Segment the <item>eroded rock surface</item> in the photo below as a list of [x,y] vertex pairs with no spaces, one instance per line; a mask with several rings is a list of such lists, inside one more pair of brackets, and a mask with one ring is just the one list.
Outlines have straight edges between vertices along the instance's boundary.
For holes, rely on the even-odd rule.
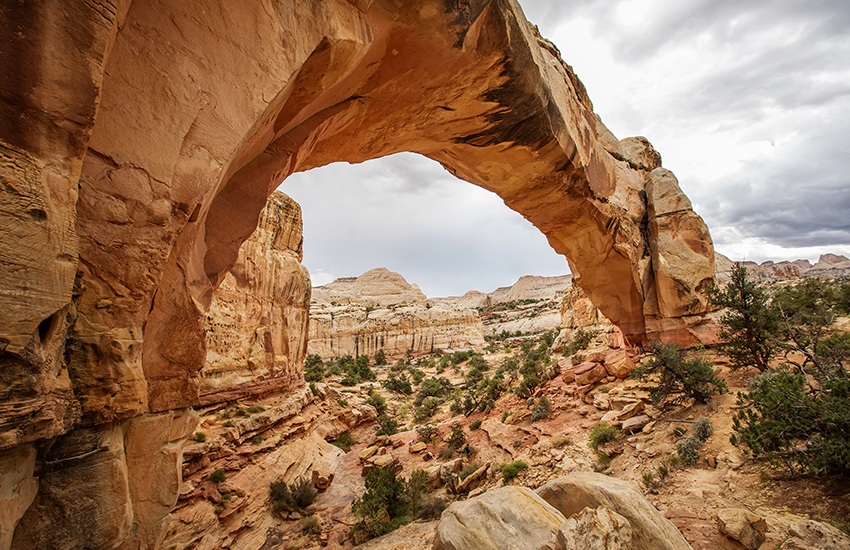
[[205,319],[206,348],[206,362],[201,372],[201,402],[206,403],[276,391],[283,392],[304,384],[301,366],[307,348],[307,331],[311,290],[309,274],[301,262],[303,256],[301,211],[297,203],[281,192],[274,192],[260,216],[257,229],[240,249],[238,259],[215,292]]
[[[38,444],[39,493],[16,527],[15,542],[60,520],[59,490],[73,497],[93,478],[104,491],[102,500],[83,503],[75,517],[99,518],[78,529],[63,525],[63,544],[104,548],[124,544],[136,530],[134,494],[125,482],[126,443],[115,430],[147,415],[183,411],[198,403],[206,361],[205,312],[219,286],[237,262],[241,244],[253,233],[269,195],[289,174],[338,161],[358,162],[402,151],[418,152],[440,162],[457,177],[494,192],[542,231],[554,249],[567,257],[576,283],[629,340],[689,338],[702,315],[704,282],[714,274],[681,269],[712,249],[708,233],[689,208],[663,212],[664,198],[678,194],[669,177],[661,194],[653,175],[661,161],[646,140],[618,142],[595,115],[583,85],[555,48],[526,21],[516,1],[448,2],[330,1],[242,2],[237,8],[206,0],[164,4],[153,0],[86,2],[54,0],[9,11],[0,26],[0,80],[6,82],[0,103],[0,260],[0,415],[0,450]],[[177,466],[150,461],[150,479],[175,478]],[[161,442],[179,449],[188,432],[179,429]],[[107,477],[97,469],[113,463]]]

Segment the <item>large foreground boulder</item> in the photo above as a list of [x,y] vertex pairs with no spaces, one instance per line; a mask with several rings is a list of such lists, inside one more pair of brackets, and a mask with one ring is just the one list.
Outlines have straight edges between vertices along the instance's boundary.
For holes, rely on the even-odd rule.
[[604,506],[595,509],[585,508],[582,512],[568,519],[558,532],[556,550],[632,550],[632,529],[627,519]]
[[509,548],[516,550],[537,550],[543,548],[554,549],[556,532],[566,521],[565,517],[528,488],[507,486],[486,493],[476,498],[451,504],[442,514],[432,550],[498,550]]
[[637,550],[691,550],[690,546],[673,524],[653,507],[634,486],[624,481],[595,473],[579,472],[549,482],[538,489],[536,493],[566,517],[579,513],[586,507],[594,509],[604,505],[628,520],[632,529],[632,549]]

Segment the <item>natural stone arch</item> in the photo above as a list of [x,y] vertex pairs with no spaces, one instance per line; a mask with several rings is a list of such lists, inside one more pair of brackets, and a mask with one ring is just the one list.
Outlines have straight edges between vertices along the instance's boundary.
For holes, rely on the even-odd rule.
[[[0,96],[0,205],[5,233],[0,242],[0,309],[9,317],[0,326],[3,422],[0,426],[0,449],[31,454],[32,445],[83,426],[70,448],[116,449],[111,456],[129,469],[151,466],[138,455],[150,452],[158,440],[173,453],[192,423],[171,410],[187,408],[197,401],[197,373],[204,361],[202,312],[272,190],[290,173],[338,161],[357,162],[400,151],[413,151],[439,161],[458,177],[493,191],[540,229],[556,251],[567,257],[577,282],[633,342],[649,337],[687,339],[707,306],[703,290],[713,276],[713,252],[707,231],[649,144],[640,140],[616,141],[596,117],[582,85],[554,48],[526,22],[515,0],[343,0],[274,2],[253,0],[227,12],[215,1],[118,0],[94,3],[53,0],[0,17],[0,43],[5,48],[0,74],[5,85]],[[130,486],[131,499],[146,506],[115,505],[103,545],[114,545],[136,522],[138,537],[155,539],[171,492],[151,499]],[[52,504],[36,500],[18,537],[47,532]],[[151,479],[151,488],[172,487],[174,469]],[[160,440],[125,435],[159,425]]]

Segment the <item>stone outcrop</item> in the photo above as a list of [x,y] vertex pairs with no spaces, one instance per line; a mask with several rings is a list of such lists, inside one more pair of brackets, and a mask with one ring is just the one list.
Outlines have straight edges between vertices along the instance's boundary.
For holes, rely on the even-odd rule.
[[558,531],[556,550],[631,550],[631,527],[628,520],[603,505],[595,509],[586,508],[568,520]]
[[[338,161],[359,162],[401,151],[418,152],[440,162],[457,177],[492,191],[542,231],[554,249],[567,257],[576,283],[629,340],[686,338],[689,326],[701,320],[704,282],[714,276],[709,233],[680,197],[671,177],[658,173],[660,158],[645,140],[617,141],[595,115],[584,87],[552,43],[539,36],[514,0],[389,2],[361,0],[242,2],[237,8],[206,0],[163,4],[146,0],[107,0],[95,3],[52,0],[7,11],[0,25],[2,99],[0,109],[0,370],[0,451],[36,444],[38,493],[16,526],[12,547],[41,526],[61,521],[52,494],[83,490],[91,473],[110,462],[115,483],[100,483],[104,497],[76,517],[101,518],[77,529],[68,526],[65,544],[101,548],[129,545],[133,533],[155,533],[157,519],[136,516],[138,494],[121,481],[129,452],[117,429],[152,415],[192,416],[186,410],[198,403],[206,357],[205,314],[214,293],[238,260],[240,246],[253,232],[269,195],[287,175]],[[179,478],[177,465],[140,460],[135,478]],[[160,433],[158,444],[178,449],[191,429]],[[685,269],[683,263],[712,269],[703,274]],[[19,506],[3,496],[0,510]]]
[[653,507],[634,486],[626,482],[600,474],[582,472],[570,474],[552,481],[541,487],[536,491],[542,498],[565,516],[569,517],[587,507],[596,508],[603,505],[625,518],[631,526],[632,548],[636,550],[691,550],[690,546],[673,524]]
[[451,350],[482,349],[484,345],[483,324],[476,311],[441,305],[428,308],[421,305],[400,305],[371,310],[361,306],[312,307],[309,331],[308,353],[327,358],[348,355],[372,355],[382,348],[389,356],[404,355],[408,350],[412,353],[429,353],[438,349]]
[[517,300],[536,299],[541,300],[550,299],[563,294],[572,284],[572,277],[568,275],[564,276],[548,277],[526,275],[521,277],[512,286],[499,288],[488,295],[492,304]]
[[384,268],[375,268],[357,277],[340,278],[330,283],[313,289],[313,299],[318,303],[358,304],[370,307],[383,307],[405,303],[424,302],[428,299],[417,285],[408,283],[403,276]]
[[536,550],[554,547],[555,532],[567,521],[564,516],[529,489],[524,487],[505,486],[472,499],[453,503],[442,514],[433,546],[433,550],[460,550],[473,548],[481,550],[495,550],[505,548],[514,548],[518,550]]
[[[844,256],[828,253],[820,256],[817,262],[813,265],[806,259],[791,261],[765,261],[760,264],[750,261],[742,261],[741,263],[747,270],[749,278],[756,281],[785,281],[808,277],[821,278],[837,278],[850,276],[850,260]],[[731,272],[735,262],[719,253],[715,253],[716,263],[716,277],[719,284],[726,284],[730,280]]]
[[205,319],[206,362],[200,373],[201,403],[207,403],[273,391],[285,391],[303,384],[301,364],[306,354],[311,288],[309,274],[302,264],[302,224],[300,206],[281,192],[274,192],[261,213],[257,228],[248,240],[243,243],[236,263],[226,275],[215,292]]

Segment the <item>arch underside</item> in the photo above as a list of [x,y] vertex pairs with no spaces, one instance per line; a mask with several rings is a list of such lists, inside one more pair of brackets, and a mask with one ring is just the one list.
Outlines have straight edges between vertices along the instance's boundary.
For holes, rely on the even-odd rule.
[[616,140],[595,115],[584,87],[554,47],[527,22],[515,0],[335,0],[245,1],[232,11],[213,1],[118,0],[95,3],[49,0],[0,21],[0,33],[8,50],[0,63],[5,88],[0,96],[0,211],[5,233],[0,246],[0,407],[0,451],[50,439],[81,426],[105,426],[149,414],[191,407],[198,400],[198,373],[204,363],[203,311],[252,230],[269,195],[288,175],[338,161],[359,162],[406,150],[434,159],[459,178],[492,191],[544,233],[555,250],[566,257],[576,282],[634,344],[650,338],[693,341],[709,307],[704,292],[713,277],[713,250],[707,228],[646,140]]

